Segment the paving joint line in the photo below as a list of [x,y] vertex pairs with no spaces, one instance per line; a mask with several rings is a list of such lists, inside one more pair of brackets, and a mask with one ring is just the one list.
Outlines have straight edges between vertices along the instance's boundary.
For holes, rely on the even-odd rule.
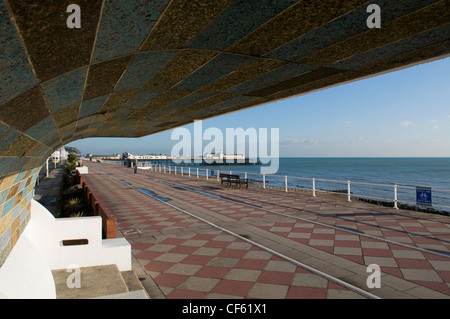
[[[450,258],[450,253],[441,252],[430,250],[415,246],[411,246],[406,244],[375,236],[356,231],[351,230],[345,227],[335,226],[311,220],[301,217],[291,215],[273,211],[262,207],[258,208],[258,209],[274,214],[296,219],[326,227],[351,233],[355,235],[363,236],[368,238],[377,240],[401,246],[407,248],[421,251],[447,258]],[[241,202],[242,205],[246,205],[251,207],[255,207],[253,205],[245,203],[246,202]],[[228,200],[227,198],[223,198],[221,199]],[[191,185],[190,185],[192,187],[196,187]],[[204,195],[208,196],[207,194]]]
[[[298,261],[292,258],[278,252],[258,243],[248,239],[225,228],[219,226],[207,220],[197,216],[180,208],[176,206],[149,195],[141,191],[128,183],[127,185],[135,190],[155,199],[156,200],[184,213],[205,223],[215,228],[225,232],[237,238],[261,249],[272,254],[312,273],[322,277],[330,281],[346,288],[364,297],[371,299],[381,299],[381,298],[356,286],[355,286],[312,267]],[[117,179],[109,175],[104,174],[120,183],[125,184],[124,182]]]

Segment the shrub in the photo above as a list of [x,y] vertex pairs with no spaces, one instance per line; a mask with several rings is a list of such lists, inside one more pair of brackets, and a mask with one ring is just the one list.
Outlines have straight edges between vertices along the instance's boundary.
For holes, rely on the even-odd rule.
[[72,153],[69,154],[67,159],[69,163],[75,163],[75,166],[78,158],[78,156],[76,154]]

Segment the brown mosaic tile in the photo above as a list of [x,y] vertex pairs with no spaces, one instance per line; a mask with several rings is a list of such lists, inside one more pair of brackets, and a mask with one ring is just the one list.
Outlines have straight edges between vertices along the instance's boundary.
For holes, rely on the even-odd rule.
[[[18,226],[14,226],[14,228],[11,229],[11,246],[14,247],[17,242],[19,238],[21,233],[20,224]],[[16,218],[16,221],[20,222],[20,217]],[[13,225],[11,226],[13,227]]]
[[[1,237],[11,224],[12,220],[12,213],[9,213],[5,215],[0,219],[0,237]],[[1,209],[4,207],[0,206],[0,210]]]
[[[402,17],[382,26],[380,29],[371,29],[347,40],[338,43],[323,50],[318,51],[308,56],[297,61],[299,63],[318,65],[327,65],[355,55],[359,53],[369,51],[392,42],[398,41],[441,25],[448,24],[449,15],[448,12],[448,2],[444,1],[439,2],[416,12]],[[448,14],[441,14],[446,11]]]
[[197,1],[172,0],[169,6],[165,11],[159,22],[150,33],[142,48],[145,51],[151,50],[174,49],[185,47],[191,40],[223,10],[234,0]]
[[103,105],[98,112],[99,113],[110,112],[118,109],[130,99],[139,91],[137,90],[133,90],[129,91],[125,91],[117,92],[110,94]]
[[190,113],[195,112],[203,108],[211,106],[219,103],[231,98],[235,97],[237,95],[219,93],[187,107],[183,109],[179,110],[165,116],[158,118],[157,121],[163,122],[168,121],[172,121],[176,119],[180,119]]
[[237,85],[241,83],[259,76],[265,73],[278,68],[286,64],[285,62],[275,60],[263,59],[256,59],[256,60],[217,80],[212,83],[201,88],[200,91],[209,92],[220,92]]
[[50,150],[48,147],[43,144],[39,142],[34,142],[30,147],[25,150],[24,151],[24,155],[27,156],[35,156],[40,153],[44,152],[46,150]]
[[22,190],[21,192],[17,193],[14,197],[14,202],[13,207],[17,206],[21,201],[22,200],[23,192]]
[[27,136],[22,134],[6,147],[1,150],[0,151],[0,156],[24,156],[26,152],[26,150],[30,148],[32,145],[36,143],[36,141],[31,139]]
[[48,0],[31,0],[27,1],[12,1],[8,2],[38,78],[42,82],[85,65],[89,63],[94,42],[102,1],[98,0],[79,0],[75,3],[81,7],[82,27],[71,29],[67,27],[66,21],[69,15],[66,11],[68,6],[74,2],[70,0],[52,1]]
[[74,132],[76,127],[76,122],[72,122],[70,123],[65,125],[59,128],[59,132],[61,137],[66,135],[70,132]]
[[361,74],[368,75],[374,74],[388,70],[390,70],[419,62],[426,58],[443,56],[450,51],[450,40],[444,42],[429,46],[410,52],[398,55],[392,58],[386,59],[376,63],[366,66],[357,69]]
[[115,85],[126,69],[129,65],[131,61],[134,57],[134,55],[129,55],[118,58],[94,64],[89,67],[86,86],[83,98],[83,100],[88,100],[111,93],[114,89]]
[[268,98],[264,97],[260,98],[258,98],[254,100],[252,100],[248,102],[240,103],[236,105],[222,109],[212,111],[207,114],[203,116],[198,118],[199,119],[205,119],[212,116],[216,116],[240,110],[248,109],[249,108],[262,105],[271,102],[272,100]]
[[76,121],[78,117],[80,104],[76,104],[69,107],[55,113],[53,115],[57,127],[60,128],[70,123],[72,123]]
[[45,102],[41,88],[37,86],[25,92],[6,103],[0,106],[0,120],[6,123],[16,129],[23,132],[48,116],[50,112]]
[[147,116],[176,101],[191,93],[183,90],[169,90],[155,98],[145,105],[126,118],[129,119],[136,119],[141,118]]
[[164,90],[169,89],[181,81],[200,67],[218,55],[219,53],[215,51],[188,49],[182,50],[173,58],[151,79],[146,83],[145,87],[151,89],[160,89]]
[[323,68],[316,69],[311,71],[297,76],[284,81],[279,82],[275,84],[247,93],[247,95],[254,96],[268,96],[273,94],[279,91],[284,90],[304,84],[319,79],[345,72],[346,71],[329,68]]
[[261,56],[306,33],[317,28],[367,2],[366,0],[352,0],[348,1],[330,0],[325,1],[301,1],[286,10],[247,36],[226,51],[231,52],[245,54],[255,56]]
[[20,185],[18,184],[20,183],[17,183],[11,187],[7,196],[5,202],[9,201],[11,198],[15,196],[17,192]]
[[2,191],[10,187],[12,187],[11,186],[17,177],[17,174],[14,174],[0,178],[0,191]]
[[303,94],[319,89],[342,83],[353,80],[359,78],[363,76],[363,72],[351,71],[347,71],[343,72],[340,72],[336,74],[310,81],[288,89],[279,91],[266,97],[273,100],[277,100],[297,95]]

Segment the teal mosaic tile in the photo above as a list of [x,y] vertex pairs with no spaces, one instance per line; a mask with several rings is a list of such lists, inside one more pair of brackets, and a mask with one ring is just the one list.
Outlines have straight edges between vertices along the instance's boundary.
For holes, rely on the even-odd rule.
[[0,203],[4,203],[4,202],[6,199],[9,192],[9,188],[6,189],[0,192]]
[[78,103],[81,101],[86,77],[87,67],[85,67],[80,69],[67,73],[41,84],[45,96],[51,111],[54,113],[70,106]]
[[138,89],[142,88],[147,82],[150,79],[171,59],[179,52],[176,50],[170,50],[166,51],[146,52],[137,55],[123,75],[114,90],[117,91],[122,91]]
[[78,121],[76,126],[76,130],[80,127],[84,126],[90,123],[95,117],[95,116],[91,115],[93,116],[84,117],[83,119],[79,120]]
[[4,124],[0,122],[0,149],[3,149],[20,136],[19,132],[8,125]]
[[204,30],[188,44],[188,47],[222,51],[226,49],[256,28],[289,7],[299,1],[297,0],[281,0],[277,1],[269,0],[250,1],[246,0],[238,0],[233,3],[225,10]]
[[390,58],[394,57],[406,51],[413,51],[421,48],[424,46],[432,45],[449,39],[450,31],[450,23],[430,31],[424,32],[420,34],[379,48],[372,51],[362,53],[351,57],[340,62],[329,65],[329,67],[341,69],[350,70],[365,66],[366,65],[374,63]]
[[214,93],[202,92],[195,92],[191,94],[167,106],[167,107],[163,110],[169,112],[173,110],[174,111],[188,106],[196,103],[200,101],[213,95],[214,95]]
[[[366,11],[368,5],[364,5],[328,23],[323,26],[312,31],[292,41],[265,55],[265,57],[290,61],[295,61],[316,51],[357,35],[363,32],[367,31],[366,20],[368,15]],[[383,10],[382,23],[386,24],[402,16],[436,2],[436,0],[429,0],[423,1],[419,0],[411,1],[399,1],[381,0],[376,2]]]
[[50,132],[55,131],[56,131],[56,126],[52,116],[48,116],[43,120],[39,122],[24,132],[26,134],[32,137],[37,140],[39,140]]
[[138,92],[129,100],[123,105],[123,109],[124,108],[132,110],[135,110],[140,108],[151,101],[153,99],[165,92],[164,90],[158,90],[148,89],[144,88]]
[[228,54],[229,53],[223,53],[218,56],[201,68],[189,76],[184,80],[173,88],[176,90],[183,90],[194,91],[208,84],[221,77],[226,75],[243,66],[253,61],[255,59],[252,57],[244,56]]
[[[20,215],[22,211],[21,209],[21,205],[19,204],[20,205],[16,205],[12,210],[12,220],[14,220]],[[26,208],[25,209],[26,211]]]
[[[8,175],[9,169],[14,162],[15,162],[16,158],[12,157],[0,157],[0,176],[3,176]],[[1,201],[0,203],[1,205]]]
[[189,118],[193,120],[200,118],[202,118],[208,114],[209,112],[221,110],[231,106],[246,102],[255,101],[253,100],[259,99],[259,97],[247,96],[236,96],[238,97],[233,97],[227,100],[210,106],[203,109],[201,109],[193,113],[188,114]]
[[144,41],[147,34],[154,25],[170,1],[171,0],[155,0],[151,1],[143,0],[126,1],[106,0],[104,6],[94,51],[93,62],[97,62],[137,51]]
[[10,13],[3,0],[0,0],[0,51],[1,55],[0,64],[0,105],[37,85],[37,80],[28,62],[26,52],[12,19]]
[[104,103],[109,95],[108,94],[106,95],[100,96],[92,99],[83,101],[81,105],[80,112],[78,118],[82,118],[97,113]]
[[12,210],[13,208],[15,197],[13,197],[7,201],[3,206],[1,213],[1,218],[2,218]]
[[299,64],[288,64],[259,76],[243,83],[233,87],[224,91],[224,93],[237,94],[244,94],[253,90],[264,87],[269,85],[310,71],[317,68],[314,66],[310,66]]
[[5,249],[9,249],[11,248],[7,246],[10,245],[11,233],[11,226],[9,226],[2,235],[1,233],[0,236],[0,252]]
[[125,108],[125,107],[120,109],[108,120],[113,121],[120,120],[125,118],[129,115],[134,112],[134,109]]

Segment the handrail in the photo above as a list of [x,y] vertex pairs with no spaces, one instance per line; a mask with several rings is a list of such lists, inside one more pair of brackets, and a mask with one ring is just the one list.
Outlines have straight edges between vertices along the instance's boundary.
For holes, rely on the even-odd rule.
[[[312,195],[315,197],[317,192],[324,193],[331,193],[343,196],[347,196],[347,201],[351,202],[352,198],[381,200],[393,203],[393,207],[398,209],[398,203],[418,204],[407,199],[407,197],[412,197],[412,193],[405,197],[404,190],[415,190],[416,187],[407,185],[389,184],[362,182],[348,180],[346,181],[330,179],[301,177],[299,176],[292,176],[273,174],[269,175],[251,172],[213,169],[213,167],[204,169],[196,167],[193,169],[187,166],[187,173],[183,166],[171,165],[165,165],[154,163],[146,163],[145,167],[155,171],[184,176],[217,180],[221,171],[225,171],[226,173],[245,174],[245,177],[257,187],[261,184],[263,189],[277,188],[288,192],[291,190],[299,190],[312,191]],[[389,198],[378,197],[373,194],[360,194],[359,190],[356,193],[353,186],[372,186],[385,189],[377,191],[382,192],[393,192],[393,197]],[[345,189],[333,190],[321,189],[316,186],[321,183],[333,183],[346,185]],[[299,186],[290,185],[287,181],[299,180],[311,183],[310,186],[305,185]],[[450,190],[432,188],[433,193],[450,193]],[[450,209],[448,205],[434,203],[435,206]],[[259,176],[261,179],[253,179],[248,176]],[[272,179],[279,179],[277,182]],[[450,199],[446,200],[450,203]],[[214,175],[211,174],[214,170]]]

